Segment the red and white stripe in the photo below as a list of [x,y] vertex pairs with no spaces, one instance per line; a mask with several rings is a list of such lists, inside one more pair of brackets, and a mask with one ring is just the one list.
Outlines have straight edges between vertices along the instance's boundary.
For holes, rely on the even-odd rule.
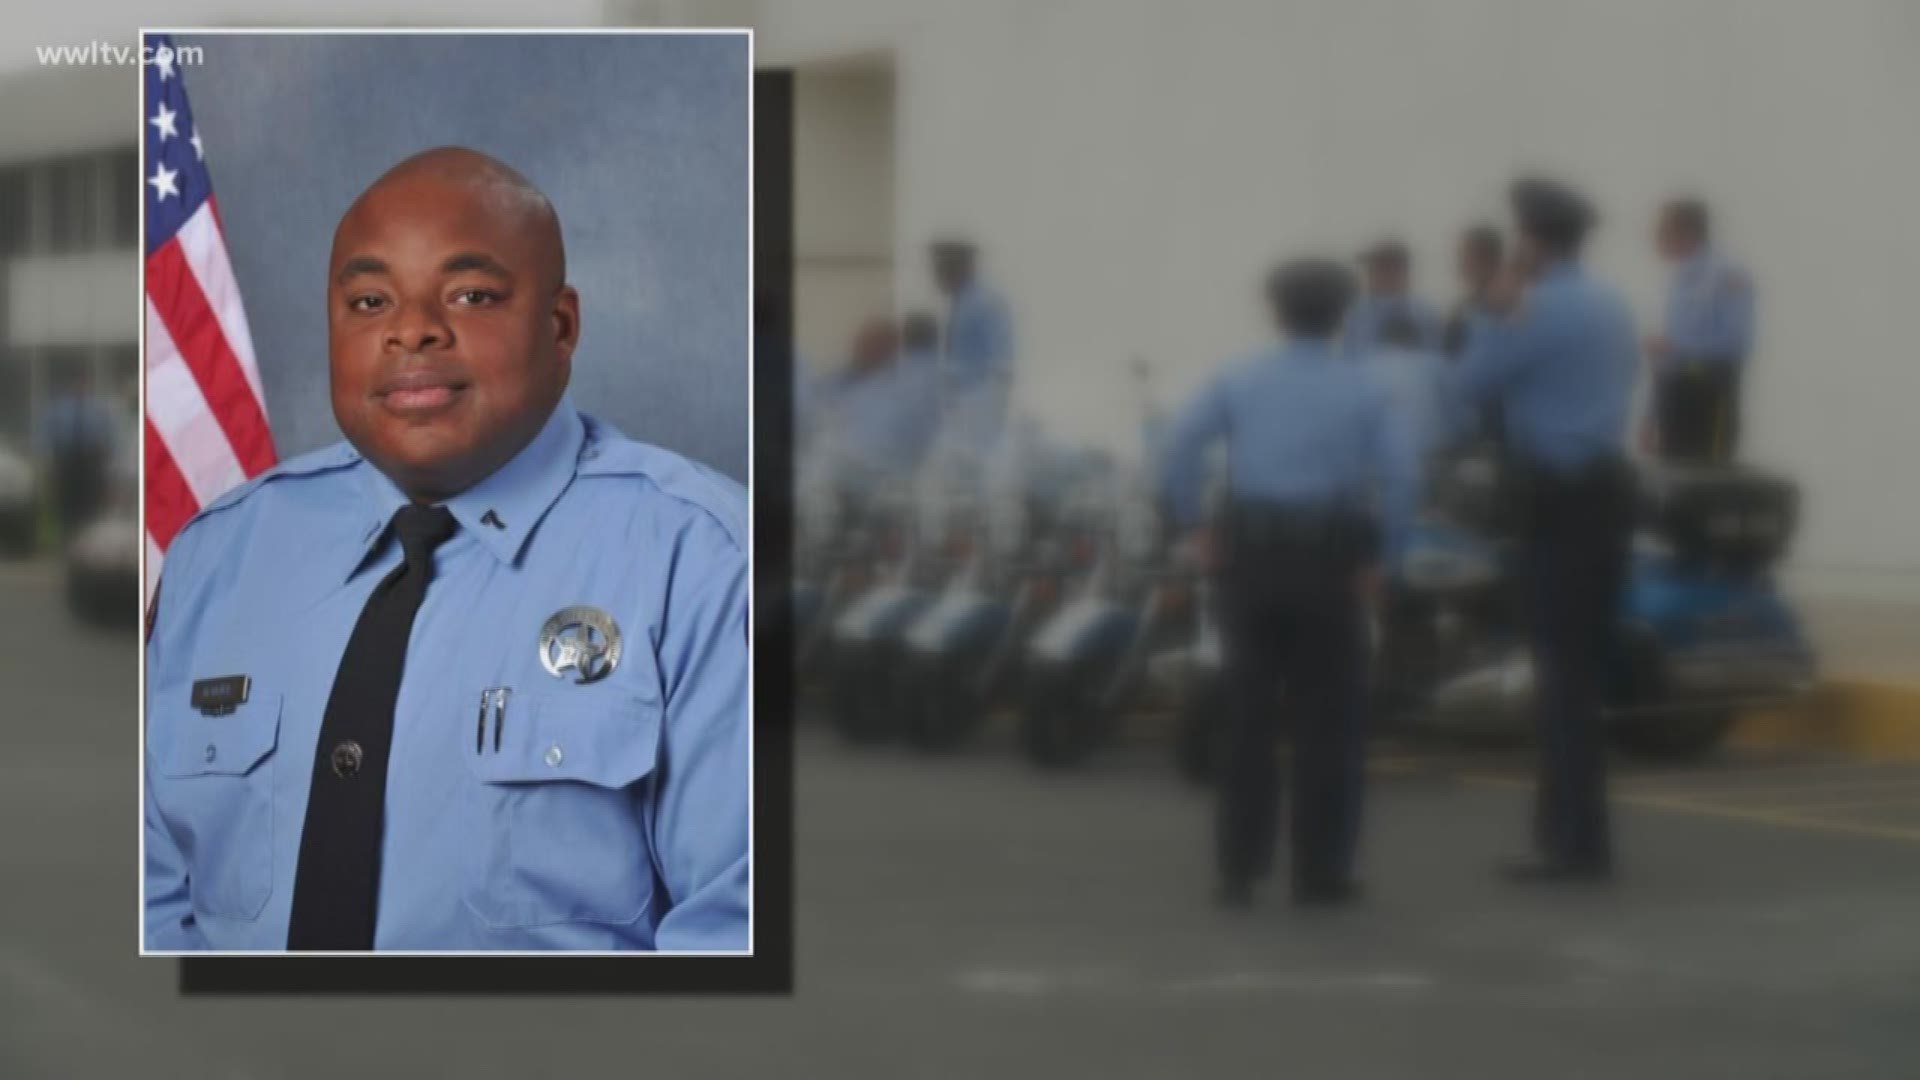
[[225,246],[213,200],[209,199],[191,216],[175,236],[146,258],[145,369],[146,382],[145,451],[146,596],[151,599],[165,550],[187,520],[220,494],[273,465],[276,457],[245,312]]

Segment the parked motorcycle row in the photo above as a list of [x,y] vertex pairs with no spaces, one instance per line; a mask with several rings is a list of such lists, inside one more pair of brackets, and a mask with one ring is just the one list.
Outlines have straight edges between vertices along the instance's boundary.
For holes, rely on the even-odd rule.
[[[1174,762],[1191,779],[1206,780],[1218,755],[1223,655],[1217,600],[1202,569],[1175,542],[1147,465],[1120,464],[1105,454],[1051,445],[1030,428],[986,456],[938,443],[917,469],[903,471],[850,462],[826,440],[807,449],[798,474],[793,607],[799,681],[845,738],[855,743],[903,742],[930,753],[966,744],[992,716],[1011,716],[1023,755],[1040,768],[1061,769],[1085,762],[1111,743],[1133,716],[1174,715]],[[1742,709],[1792,704],[1813,686],[1814,659],[1794,613],[1771,579],[1796,525],[1797,493],[1790,483],[1752,468],[1646,466],[1640,474],[1640,523],[1607,694],[1613,732],[1623,751],[1684,759],[1709,753]],[[1455,450],[1432,463],[1424,510],[1376,614],[1369,681],[1374,733],[1475,742],[1523,738],[1531,727],[1532,674],[1516,595],[1511,492],[1498,453],[1482,445]]]

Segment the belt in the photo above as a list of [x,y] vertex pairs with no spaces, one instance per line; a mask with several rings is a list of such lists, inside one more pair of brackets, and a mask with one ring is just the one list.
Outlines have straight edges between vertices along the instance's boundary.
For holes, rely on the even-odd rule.
[[1238,500],[1229,504],[1225,515],[1226,531],[1233,546],[1245,550],[1270,552],[1278,550],[1311,554],[1335,554],[1368,557],[1377,545],[1377,532],[1368,515],[1348,507],[1322,506],[1299,506],[1252,500]]

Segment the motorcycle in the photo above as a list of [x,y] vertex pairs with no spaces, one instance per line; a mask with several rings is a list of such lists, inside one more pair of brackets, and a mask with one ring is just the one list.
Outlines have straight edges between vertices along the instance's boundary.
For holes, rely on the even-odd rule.
[[[1668,759],[1698,758],[1715,748],[1741,709],[1792,705],[1812,690],[1815,658],[1791,608],[1768,572],[1784,553],[1796,522],[1797,495],[1791,483],[1751,468],[1650,466],[1640,471],[1637,530],[1622,598],[1613,655],[1608,658],[1604,712],[1614,742],[1627,752]],[[1376,714],[1402,720],[1416,731],[1472,738],[1509,737],[1530,731],[1535,686],[1515,585],[1518,550],[1486,517],[1496,464],[1470,458],[1454,462],[1454,491],[1442,487],[1442,513],[1421,523],[1396,572],[1383,620],[1375,681]]]
[[869,587],[848,597],[824,626],[822,648],[828,653],[829,693],[835,725],[850,742],[877,742],[894,735],[899,727],[894,684],[905,647],[904,634],[936,600],[942,586],[970,562],[979,500],[970,466],[963,460],[942,457],[927,464],[905,502],[907,527],[901,557],[892,565],[879,567],[868,575]]
[[1066,768],[1084,760],[1111,739],[1120,717],[1153,689],[1148,675],[1153,656],[1192,636],[1194,623],[1194,579],[1173,557],[1171,537],[1156,496],[1143,475],[1109,480],[1091,497],[1099,508],[1090,515],[1101,522],[1096,560],[1084,583],[1033,635],[1025,650],[1026,676],[1020,711],[1021,743],[1028,758],[1043,768]]
[[984,511],[976,517],[976,537],[968,562],[905,633],[903,661],[895,676],[896,709],[910,742],[927,751],[947,750],[962,744],[977,728],[987,712],[1019,683],[1023,643],[1057,606],[1069,581],[1089,568],[1092,549],[1090,531],[1055,494],[1058,485],[1088,463],[1066,461],[1035,445],[1028,454],[1011,454],[1012,464],[989,483]]

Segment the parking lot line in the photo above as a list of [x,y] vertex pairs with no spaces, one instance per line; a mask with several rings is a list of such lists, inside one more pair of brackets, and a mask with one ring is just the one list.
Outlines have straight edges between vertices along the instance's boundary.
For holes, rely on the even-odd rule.
[[1890,797],[1832,802],[1819,802],[1795,804],[1772,808],[1791,813],[1815,813],[1908,807],[1920,808],[1920,790]]
[[[1851,835],[1920,845],[1920,826],[1908,826],[1830,818],[1763,806],[1737,805],[1672,796],[1620,791],[1616,788],[1612,800],[1616,805],[1743,822],[1799,831]],[[1457,780],[1474,786],[1524,790],[1532,788],[1532,780],[1496,773],[1468,772],[1454,774]]]

